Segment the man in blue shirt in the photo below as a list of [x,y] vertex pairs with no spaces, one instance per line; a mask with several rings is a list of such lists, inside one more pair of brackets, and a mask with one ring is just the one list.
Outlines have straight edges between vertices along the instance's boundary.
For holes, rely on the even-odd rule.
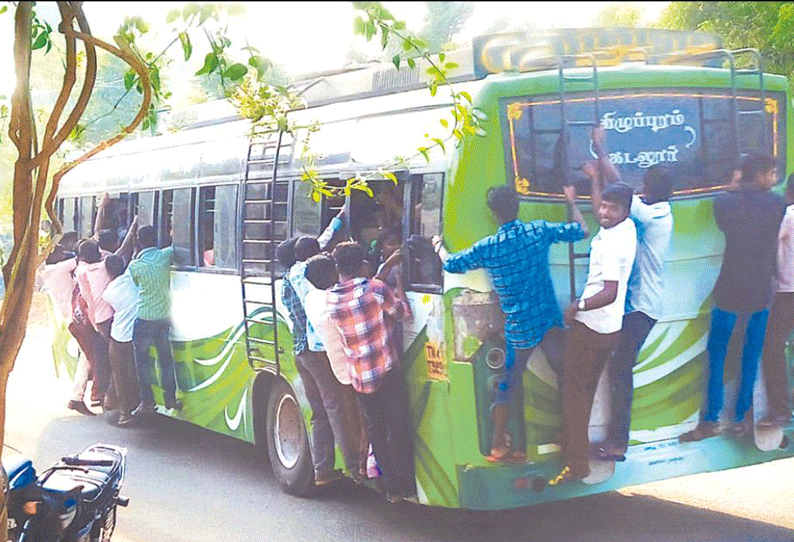
[[447,253],[439,236],[433,237],[433,245],[444,263],[444,269],[453,274],[483,268],[487,270],[500,300],[501,307],[506,316],[505,335],[507,350],[504,375],[497,388],[493,412],[494,428],[491,453],[486,459],[493,462],[525,459],[525,454],[510,449],[506,432],[511,392],[520,385],[523,370],[534,348],[540,344],[545,353],[550,345],[543,339],[551,328],[562,327],[562,315],[556,299],[549,271],[548,250],[551,244],[559,242],[574,242],[588,236],[587,225],[575,203],[576,192],[573,186],[564,187],[565,198],[572,211],[575,223],[552,223],[541,220],[526,222],[517,219],[519,204],[514,187],[504,185],[490,188],[487,194],[487,204],[497,222],[501,225],[495,234],[480,240],[468,249],[453,255]]

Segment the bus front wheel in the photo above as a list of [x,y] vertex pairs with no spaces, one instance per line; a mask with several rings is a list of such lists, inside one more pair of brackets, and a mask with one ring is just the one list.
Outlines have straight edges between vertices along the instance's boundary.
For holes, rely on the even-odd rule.
[[285,381],[278,379],[273,385],[269,396],[266,432],[267,436],[269,457],[275,477],[284,492],[297,496],[308,496],[314,486],[313,466],[305,422],[301,408],[293,391]]

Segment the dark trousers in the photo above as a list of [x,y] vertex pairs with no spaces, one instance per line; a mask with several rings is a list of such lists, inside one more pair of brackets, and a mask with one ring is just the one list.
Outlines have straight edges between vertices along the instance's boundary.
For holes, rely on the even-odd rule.
[[657,321],[638,311],[624,315],[621,333],[618,338],[617,346],[613,356],[609,363],[608,371],[611,394],[611,418],[608,434],[608,439],[616,448],[625,449],[628,445],[633,395],[633,368],[636,364],[639,352],[648,335]]
[[794,329],[794,293],[776,293],[770,314],[766,331],[762,359],[768,406],[768,415],[777,416],[789,416],[791,412],[789,397],[788,363],[785,351],[786,341]]
[[137,405],[139,400],[140,394],[134,359],[134,351],[132,341],[128,342],[118,342],[111,338],[109,346],[109,350],[114,383],[120,412],[126,415],[130,415],[132,411]]
[[[703,419],[708,422],[718,422],[723,403],[724,388],[723,381],[725,360],[730,340],[738,315],[715,307],[712,312],[711,326],[708,339],[707,348],[709,359],[709,374],[707,392],[707,407]],[[765,309],[751,314],[747,325],[741,363],[741,380],[735,410],[735,422],[741,422],[752,403],[752,394],[759,362],[762,351],[769,310]]]
[[376,392],[369,394],[355,393],[364,414],[368,431],[378,465],[384,476],[387,492],[409,496],[416,494],[412,434],[412,418],[407,390],[402,371],[395,366],[384,375],[382,383]]
[[359,455],[360,423],[355,403],[352,399],[352,387],[342,385],[333,374],[327,355],[323,352],[314,352],[305,350],[296,356],[297,368],[306,392],[307,399],[312,409],[312,444],[315,473],[320,477],[328,475],[335,468],[335,443],[338,443],[345,459],[346,466],[351,473],[359,473],[362,460]]
[[77,341],[81,349],[90,363],[93,381],[92,392],[92,400],[97,401],[101,401],[107,389],[110,377],[110,366],[108,356],[107,343],[99,332],[91,325],[74,321],[69,324],[68,328]]
[[151,384],[151,371],[153,364],[149,351],[152,344],[157,352],[157,358],[160,369],[165,401],[170,402],[175,402],[176,382],[173,359],[169,335],[170,329],[170,320],[159,320],[153,321],[136,318],[133,330],[133,342],[135,363],[139,381],[141,402],[148,405],[154,405],[154,399]]
[[562,395],[563,407],[563,453],[567,464],[575,474],[586,474],[589,470],[589,439],[588,432],[591,409],[599,378],[617,340],[618,332],[607,334],[597,333],[578,321],[573,321],[567,339],[563,367],[563,391]]
[[96,324],[97,331],[101,339],[101,344],[97,347],[101,349],[98,356],[98,360],[100,367],[94,384],[106,398],[106,404],[114,404],[117,400],[112,364],[110,357],[110,331],[113,318],[112,318]]

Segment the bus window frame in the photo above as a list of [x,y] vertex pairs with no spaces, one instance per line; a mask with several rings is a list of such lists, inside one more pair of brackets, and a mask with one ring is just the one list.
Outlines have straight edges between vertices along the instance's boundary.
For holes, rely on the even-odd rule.
[[[533,101],[555,99],[559,94],[545,92],[536,94],[509,96],[502,97],[499,102],[499,121],[503,131],[501,144],[505,169],[505,184],[514,187],[520,200],[532,202],[564,201],[564,195],[560,192],[542,192],[534,191],[522,192],[517,185],[517,181],[511,168],[513,157],[507,155],[513,150],[506,145],[505,135],[510,133],[510,110],[521,98]],[[768,90],[765,99],[777,102],[774,111],[766,110],[770,115],[769,120],[772,131],[770,144],[777,152],[770,152],[776,159],[784,164],[788,163],[787,133],[790,128],[786,124],[789,104],[787,92],[780,90]],[[604,93],[626,92],[631,93],[663,93],[668,92],[672,95],[678,91],[700,92],[701,94],[711,92],[717,93],[726,92],[720,98],[730,99],[730,87],[689,86],[671,87],[647,86],[649,87],[608,89]],[[728,185],[728,181],[724,184],[719,184],[674,190],[671,199],[690,199],[704,197],[712,197],[717,193],[723,191]],[[754,89],[737,88],[737,99],[755,99]],[[587,99],[593,93],[586,91],[571,93],[566,99],[571,100]],[[777,114],[782,121],[782,130],[777,133],[773,132],[778,120],[773,116]],[[737,134],[739,138],[738,146],[741,153],[742,145],[741,135]],[[612,94],[602,95],[602,99],[615,98]],[[589,199],[589,194],[580,197]],[[575,166],[569,162],[569,169]]]
[[[171,265],[171,269],[175,271],[197,271],[198,251],[196,240],[197,215],[196,208],[197,202],[196,191],[196,187],[192,186],[187,187],[186,186],[177,187],[161,189],[155,192],[158,196],[155,201],[155,210],[154,214],[158,217],[158,223],[157,227],[158,235],[158,246],[163,244],[166,234],[165,230],[166,220],[165,222],[166,214],[165,206],[163,205],[165,193],[170,191],[172,194],[171,204],[173,210],[173,192],[179,190],[189,190],[191,199],[190,204],[190,243],[191,247],[189,253],[192,254],[193,264],[178,264],[175,253],[174,259]],[[173,246],[173,237],[170,244],[164,246]]]
[[[414,194],[417,189],[420,193],[423,189],[425,175],[441,175],[441,193],[439,197],[439,235],[443,237],[444,198],[445,194],[447,174],[445,171],[422,171],[424,172],[411,174],[406,178],[407,185],[404,191],[404,206],[403,227],[403,235],[404,243],[412,234],[421,236],[421,232],[412,232],[414,218]],[[410,258],[412,257],[408,248],[406,255],[409,261],[407,265],[403,264],[403,282],[406,286],[406,291],[431,294],[443,294],[444,277],[443,264],[441,271],[439,285],[415,283],[411,279]]]
[[[241,227],[242,223],[241,215],[244,202],[244,186],[238,181],[229,183],[215,184],[209,184],[198,186],[198,190],[194,197],[194,214],[196,218],[194,243],[197,257],[195,271],[203,273],[229,275],[241,274],[241,252],[243,248]],[[234,267],[203,266],[203,210],[202,206],[204,189],[233,186],[237,188],[235,215],[233,219],[235,224],[235,237],[234,241],[236,254]]]

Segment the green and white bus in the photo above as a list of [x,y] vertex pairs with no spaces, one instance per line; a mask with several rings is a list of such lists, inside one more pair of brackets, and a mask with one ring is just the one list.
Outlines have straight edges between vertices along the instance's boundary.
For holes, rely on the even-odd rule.
[[[764,73],[757,52],[722,50],[718,38],[703,34],[644,30],[598,29],[552,32],[539,36],[501,35],[478,38],[471,48],[446,55],[460,65],[452,77],[487,117],[485,135],[411,161],[396,172],[399,182],[373,180],[374,199],[357,191],[346,198],[314,200],[301,176],[300,134],[271,134],[262,141],[251,141],[247,122],[215,112],[179,132],[123,142],[71,171],[62,181],[57,208],[66,228],[88,237],[101,194],[110,192],[122,229],[134,213],[158,228],[163,245],[171,228],[178,257],[172,272],[172,338],[183,411],[167,415],[256,444],[270,460],[279,484],[293,494],[310,490],[312,467],[307,431],[311,414],[292,355],[291,323],[279,299],[281,270],[273,260],[274,246],[292,235],[318,235],[342,206],[349,207],[345,233],[367,246],[378,234],[378,215],[387,196],[402,202],[402,237],[442,235],[451,252],[462,250],[498,228],[484,203],[488,187],[508,183],[521,195],[520,219],[567,220],[561,185],[576,182],[585,214],[596,232],[586,182],[579,167],[588,157],[590,127],[597,123],[605,127],[611,156],[623,179],[639,188],[644,169],[664,161],[676,171],[673,247],[665,268],[664,314],[644,344],[634,374],[635,391],[629,449],[624,464],[593,462],[591,475],[581,483],[541,489],[532,482],[559,473],[561,458],[555,439],[562,416],[557,380],[540,349],[530,358],[508,427],[515,446],[527,452],[527,464],[489,464],[493,383],[504,365],[503,317],[486,273],[443,274],[433,252],[408,251],[403,276],[414,317],[404,325],[403,361],[411,402],[418,495],[421,504],[477,509],[506,509],[571,498],[681,475],[739,467],[794,455],[787,442],[792,429],[740,438],[719,437],[683,444],[676,438],[696,425],[703,400],[711,293],[720,268],[724,241],[712,217],[713,198],[729,182],[740,157],[755,148],[776,156],[781,174],[791,172],[790,102],[786,78]],[[421,65],[397,71],[393,65],[362,66],[314,76],[300,83],[309,107],[291,113],[299,124],[320,123],[311,143],[321,177],[331,185],[383,165],[396,155],[411,156],[426,130],[449,112],[449,98],[428,94]],[[552,281],[561,307],[581,290],[587,271],[587,240],[550,249]],[[590,421],[591,442],[601,440],[609,419],[609,391],[602,377]],[[57,363],[73,364],[78,349],[61,323],[53,349]],[[735,336],[726,372],[726,412],[735,396],[740,338]],[[756,419],[765,413],[765,392],[759,376],[754,395]],[[155,367],[154,396],[163,405]]]

